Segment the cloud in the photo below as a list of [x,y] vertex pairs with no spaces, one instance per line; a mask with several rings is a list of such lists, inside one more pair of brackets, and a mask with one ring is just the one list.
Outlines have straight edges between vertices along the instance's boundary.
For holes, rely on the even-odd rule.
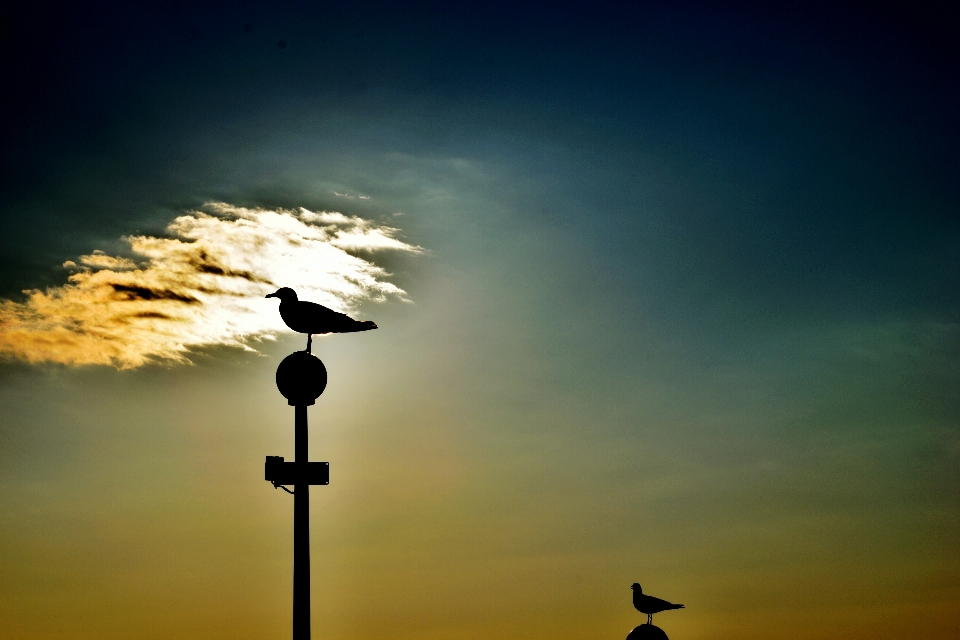
[[214,203],[176,218],[167,228],[168,237],[135,236],[122,239],[131,247],[128,257],[109,256],[99,250],[63,265],[74,271],[63,286],[27,292],[25,303],[0,299],[0,356],[34,362],[52,362],[70,365],[111,365],[125,370],[160,360],[185,362],[190,348],[225,344],[250,349],[250,342],[289,331],[281,321],[274,301],[263,296],[281,286],[293,287],[301,297],[343,312],[354,312],[358,303],[365,300],[406,299],[404,291],[383,279],[389,274],[372,262],[355,254],[391,250],[418,254],[423,250],[395,238],[396,229],[334,212],[247,209],[223,203]]

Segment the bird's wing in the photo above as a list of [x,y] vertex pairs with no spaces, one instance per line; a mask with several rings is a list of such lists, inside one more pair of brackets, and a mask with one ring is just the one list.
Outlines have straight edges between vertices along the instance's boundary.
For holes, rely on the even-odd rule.
[[634,599],[634,605],[639,611],[650,614],[670,609],[677,608],[677,606],[665,600],[644,594]]
[[341,333],[359,331],[375,328],[371,323],[362,323],[353,319],[347,315],[330,309],[316,303],[305,302],[301,304],[307,305],[305,315],[309,316],[309,322],[314,329],[313,333]]
[[651,597],[651,599],[655,601],[655,604],[662,607],[666,609],[675,608],[682,608],[684,605],[678,605],[662,599]]
[[335,311],[317,303],[305,301],[299,301],[299,304],[304,306],[302,308],[314,318],[333,319],[349,319],[349,317],[342,313]]

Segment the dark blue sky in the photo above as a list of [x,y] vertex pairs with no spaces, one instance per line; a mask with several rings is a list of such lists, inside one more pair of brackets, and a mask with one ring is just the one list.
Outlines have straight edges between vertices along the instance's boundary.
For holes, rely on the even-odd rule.
[[[659,195],[677,210],[671,222],[684,268],[729,279],[722,288],[789,289],[796,298],[775,303],[808,307],[820,295],[860,298],[863,305],[896,305],[883,289],[893,287],[901,305],[948,308],[955,288],[958,124],[956,13],[944,7],[813,6],[801,3],[780,6],[650,3],[572,5],[506,4],[225,3],[214,6],[86,6],[59,10],[40,3],[6,10],[4,85],[9,88],[3,157],[4,292],[46,282],[47,247],[58,254],[78,252],[105,223],[122,233],[149,224],[151,210],[227,194],[214,183],[224,161],[270,136],[305,134],[305,112],[323,113],[324,125],[344,137],[337,144],[415,153],[437,148],[467,155],[515,156],[513,146],[538,156],[551,143],[570,151],[565,167],[544,167],[546,172],[592,173],[588,179],[562,180],[571,193],[604,210],[609,243],[636,236],[632,177],[643,162],[659,164],[671,185]],[[230,184],[231,193],[257,199],[256,188]]]

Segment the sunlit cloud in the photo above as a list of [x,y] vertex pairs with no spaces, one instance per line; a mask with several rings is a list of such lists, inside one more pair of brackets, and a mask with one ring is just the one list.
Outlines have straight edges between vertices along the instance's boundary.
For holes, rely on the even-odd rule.
[[63,264],[73,272],[64,286],[28,291],[26,301],[0,300],[0,356],[34,362],[52,362],[73,365],[99,364],[131,369],[154,361],[185,361],[189,349],[223,344],[248,349],[256,342],[289,331],[281,321],[274,301],[263,297],[281,286],[293,287],[302,298],[353,314],[361,301],[407,300],[404,291],[384,279],[389,275],[368,258],[376,252],[391,251],[418,253],[423,250],[396,238],[397,229],[335,212],[248,209],[223,203],[213,203],[178,217],[166,229],[168,237],[135,236],[122,239],[130,246],[128,256],[110,256],[99,250]]

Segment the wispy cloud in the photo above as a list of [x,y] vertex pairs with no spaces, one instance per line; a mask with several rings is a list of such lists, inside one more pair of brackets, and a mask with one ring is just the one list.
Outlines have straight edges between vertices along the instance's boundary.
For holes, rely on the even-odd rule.
[[29,292],[25,303],[0,299],[0,355],[35,362],[52,362],[74,365],[94,364],[133,368],[157,360],[184,361],[189,348],[214,345],[231,345],[249,349],[249,342],[285,331],[274,301],[263,296],[281,286],[293,287],[302,297],[348,313],[362,300],[405,299],[405,292],[384,279],[388,274],[372,262],[355,254],[389,250],[416,253],[422,249],[397,239],[393,228],[334,212],[247,209],[223,203],[212,203],[177,218],[167,227],[168,237],[138,236],[123,238],[130,248],[129,256],[110,256],[99,250],[63,265],[74,271],[64,286]]

